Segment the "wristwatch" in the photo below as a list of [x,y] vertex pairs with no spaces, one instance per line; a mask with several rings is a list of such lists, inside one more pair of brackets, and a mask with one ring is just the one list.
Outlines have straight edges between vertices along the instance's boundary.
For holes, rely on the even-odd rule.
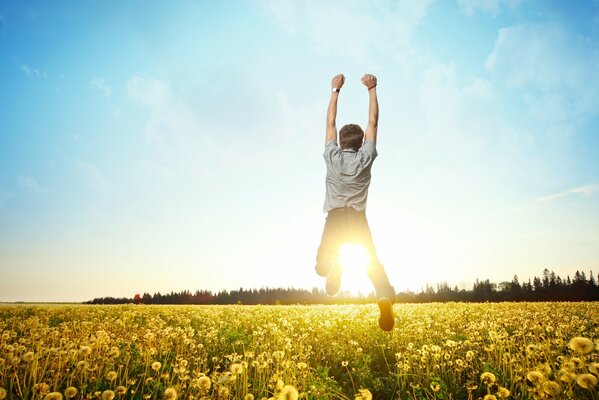
[[340,92],[340,88],[337,88],[333,87],[332,90],[333,93],[338,93]]

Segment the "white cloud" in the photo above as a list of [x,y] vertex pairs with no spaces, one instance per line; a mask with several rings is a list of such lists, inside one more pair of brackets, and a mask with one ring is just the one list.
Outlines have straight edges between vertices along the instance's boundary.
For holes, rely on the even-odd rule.
[[37,69],[29,66],[26,64],[24,64],[20,66],[21,70],[28,76],[45,77],[43,78],[47,77],[47,73],[45,72],[41,72]]
[[425,15],[432,0],[414,1],[409,0],[374,2],[365,2],[356,0],[341,2],[324,2],[281,0],[265,0],[254,3],[261,9],[280,27],[288,32],[305,36],[315,45],[321,49],[352,57],[359,60],[366,60],[374,50],[392,52],[399,48],[409,48],[410,39],[419,22]]
[[110,97],[111,93],[111,87],[101,78],[93,78],[91,82],[92,87],[93,87],[103,93],[107,98]]
[[477,12],[481,12],[489,14],[493,16],[499,15],[503,8],[515,8],[522,0],[458,0],[458,4],[462,12],[466,13],[468,15],[473,15]]
[[168,86],[157,79],[134,76],[127,81],[126,86],[129,97],[139,104],[145,106],[160,108],[164,108],[168,103],[171,97],[171,92]]
[[43,193],[44,191],[43,189],[35,178],[30,176],[18,176],[17,179],[19,187],[23,188],[24,189],[28,192],[34,194]]
[[111,185],[107,182],[100,170],[94,165],[90,163],[87,163],[77,159],[75,162],[75,167],[81,174],[84,179],[86,186],[100,194],[104,194],[108,193],[111,189]]
[[547,203],[552,202],[558,199],[574,196],[580,196],[587,197],[592,195],[599,194],[599,183],[574,188],[570,189],[560,192],[549,195],[538,197],[536,200],[537,203]]
[[487,57],[485,66],[500,82],[504,81],[513,88],[520,88],[525,91],[524,100],[532,114],[541,120],[551,123],[595,117],[599,111],[599,53],[592,48],[592,42],[571,34],[558,25],[520,25],[500,30],[492,53]]
[[470,84],[464,88],[463,92],[467,95],[473,97],[485,98],[489,98],[493,97],[493,93],[491,81],[479,78],[474,78]]

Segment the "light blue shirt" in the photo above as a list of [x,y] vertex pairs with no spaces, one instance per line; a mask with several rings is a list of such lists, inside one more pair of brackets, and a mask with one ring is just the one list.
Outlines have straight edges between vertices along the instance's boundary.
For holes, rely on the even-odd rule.
[[366,140],[360,148],[356,151],[352,149],[341,149],[338,145],[336,141],[331,141],[326,144],[323,156],[326,164],[326,191],[323,211],[327,212],[335,208],[346,207],[353,207],[356,211],[361,211],[365,210],[367,201],[368,191],[371,179],[371,167],[373,162],[377,155],[376,147],[374,142]]

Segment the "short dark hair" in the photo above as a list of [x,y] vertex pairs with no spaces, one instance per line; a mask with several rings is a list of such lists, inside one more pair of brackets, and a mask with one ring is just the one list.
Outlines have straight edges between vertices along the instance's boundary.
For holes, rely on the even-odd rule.
[[355,124],[347,124],[340,129],[339,134],[339,141],[341,149],[350,148],[356,150],[360,148],[362,144],[364,136],[364,133],[360,126]]

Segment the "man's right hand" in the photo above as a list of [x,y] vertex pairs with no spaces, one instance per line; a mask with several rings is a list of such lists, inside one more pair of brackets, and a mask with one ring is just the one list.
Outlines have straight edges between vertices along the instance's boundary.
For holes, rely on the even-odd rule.
[[343,86],[345,79],[345,78],[343,74],[339,74],[332,78],[331,85],[332,86],[330,87],[339,89]]
[[377,79],[374,75],[370,74],[365,74],[361,79],[362,83],[370,90],[371,89],[377,85]]

